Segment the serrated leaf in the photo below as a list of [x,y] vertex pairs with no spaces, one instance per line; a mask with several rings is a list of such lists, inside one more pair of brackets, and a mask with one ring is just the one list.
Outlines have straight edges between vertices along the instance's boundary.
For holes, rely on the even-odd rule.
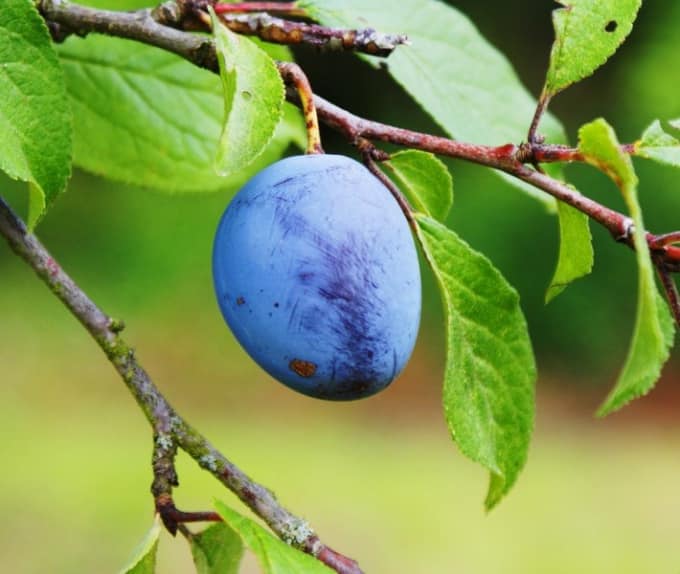
[[[306,0],[301,3],[313,17],[326,25],[350,28],[373,28],[385,33],[405,33],[411,45],[400,46],[386,59],[362,56],[374,66],[384,65],[393,77],[451,137],[467,142],[485,144],[518,143],[524,139],[537,103],[523,85],[508,60],[483,37],[467,17],[454,8],[436,0],[403,0],[386,5],[385,0]],[[563,128],[553,116],[547,114],[542,129],[549,142],[558,143],[567,141]],[[516,179],[498,172],[506,180],[554,209],[555,202],[551,197]]]
[[221,137],[216,160],[217,171],[223,175],[230,175],[244,168],[260,155],[272,138],[281,117],[285,88],[283,82],[273,61],[268,55],[249,39],[231,32],[211,10],[212,23],[224,93],[225,121]]
[[390,160],[381,164],[395,182],[415,211],[432,217],[441,221],[445,220],[453,203],[453,182],[450,172],[444,163],[431,153],[415,150],[406,150],[392,155]]
[[[634,154],[640,157],[652,160],[675,167],[680,167],[680,141],[663,128],[660,121],[656,119],[645,131],[641,140],[635,143],[634,148]],[[670,126],[675,129],[680,129],[680,120],[669,121]]]
[[559,255],[557,267],[546,295],[546,304],[551,301],[566,289],[570,283],[591,273],[594,262],[594,254],[588,217],[565,203],[559,201],[558,209],[560,228],[560,242]]
[[669,356],[674,334],[673,321],[667,306],[661,298],[656,287],[652,262],[647,242],[642,212],[637,197],[638,180],[630,157],[622,151],[614,131],[605,120],[599,119],[582,127],[579,132],[579,148],[588,161],[608,173],[620,188],[635,226],[634,241],[639,271],[638,286],[638,302],[634,334],[623,370],[614,388],[598,412],[598,416],[604,416],[620,408],[632,400],[646,394],[656,383]]
[[296,549],[281,541],[255,522],[235,512],[220,501],[216,501],[216,509],[226,524],[238,534],[246,545],[256,556],[265,574],[331,574],[333,571],[315,558]]
[[0,168],[12,178],[28,182],[30,187],[28,223],[32,228],[65,187],[70,174],[72,149],[72,119],[65,88],[63,74],[51,45],[49,34],[43,20],[30,0],[3,0],[0,17]]
[[437,279],[443,299],[447,332],[447,356],[443,396],[446,419],[453,437],[464,454],[490,470],[490,484],[486,500],[487,509],[495,506],[513,485],[526,460],[534,419],[534,403],[536,371],[533,353],[525,319],[520,308],[518,295],[486,257],[473,250],[451,230],[430,218],[417,216],[418,238]]
[[288,104],[275,136],[263,154],[246,170],[230,178],[222,177],[215,173],[214,161],[224,117],[223,90],[219,77],[165,51],[123,39],[92,35],[84,39],[72,37],[58,47],[75,121],[74,151],[76,164],[86,170],[117,181],[167,192],[204,192],[237,187],[252,174],[280,157],[291,142],[304,141],[304,124],[298,111]]
[[133,557],[125,567],[120,572],[120,574],[155,574],[157,548],[161,529],[161,523],[158,515],[156,514],[153,525],[143,540],[133,553]]
[[545,89],[545,93],[552,96],[571,85],[589,76],[612,56],[630,33],[643,0],[556,0],[565,7],[557,9],[553,12],[553,21],[556,38],[552,48]]
[[244,547],[240,537],[231,527],[223,523],[217,523],[196,534],[193,534],[188,538],[197,574],[237,574],[244,551]]

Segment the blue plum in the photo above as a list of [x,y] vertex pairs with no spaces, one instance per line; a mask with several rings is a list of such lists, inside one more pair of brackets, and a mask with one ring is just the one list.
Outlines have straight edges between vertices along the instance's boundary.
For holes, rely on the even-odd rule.
[[219,305],[228,325],[245,350],[268,373],[286,385],[306,395],[331,400],[351,400],[369,396],[385,388],[404,369],[415,344],[421,312],[421,285],[418,257],[406,219],[389,192],[362,164],[340,155],[307,155],[282,159],[256,175],[237,194],[224,213],[216,233],[213,255],[213,277]]

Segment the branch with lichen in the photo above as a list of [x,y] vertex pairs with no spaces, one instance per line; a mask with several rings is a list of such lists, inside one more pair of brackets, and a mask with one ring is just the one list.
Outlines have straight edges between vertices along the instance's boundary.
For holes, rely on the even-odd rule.
[[316,557],[339,573],[346,574],[360,574],[357,563],[325,545],[306,522],[283,507],[269,490],[251,479],[174,410],[137,359],[134,351],[121,336],[123,324],[106,315],[69,276],[1,197],[0,199],[0,232],[14,252],[32,268],[39,277],[79,321],[95,340],[123,380],[152,427],[154,435],[153,461],[154,477],[152,488],[157,508],[167,528],[174,533],[179,523],[216,520],[215,513],[187,513],[176,510],[171,496],[172,488],[178,484],[174,461],[178,447],[183,450],[237,496],[256,514],[266,522],[279,537],[288,543]]

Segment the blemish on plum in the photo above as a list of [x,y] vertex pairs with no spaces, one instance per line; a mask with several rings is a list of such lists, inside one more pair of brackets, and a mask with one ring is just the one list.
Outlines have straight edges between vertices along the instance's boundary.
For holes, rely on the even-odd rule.
[[246,302],[245,298],[243,296],[239,296],[236,300],[236,304],[239,306],[241,306],[245,304]]
[[289,364],[289,368],[294,372],[300,376],[304,378],[309,378],[313,376],[316,372],[317,368],[316,364],[312,362],[299,359],[292,359]]

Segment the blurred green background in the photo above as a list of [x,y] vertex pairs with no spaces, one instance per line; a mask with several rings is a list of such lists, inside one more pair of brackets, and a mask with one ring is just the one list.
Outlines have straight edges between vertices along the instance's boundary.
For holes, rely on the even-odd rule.
[[[564,573],[679,573],[680,497],[673,486],[680,475],[679,365],[677,351],[654,393],[602,422],[591,416],[613,382],[625,356],[632,327],[636,285],[633,255],[595,227],[596,271],[546,308],[542,300],[554,266],[557,246],[556,221],[535,203],[482,169],[451,161],[457,196],[450,224],[476,248],[488,254],[521,293],[539,362],[538,424],[527,467],[510,497],[488,516],[481,507],[487,481],[483,471],[461,457],[449,439],[438,399],[444,358],[439,299],[427,281],[423,323],[416,354],[402,377],[381,395],[358,403],[330,404],[298,396],[262,374],[238,347],[221,319],[211,290],[210,257],[212,235],[230,194],[174,196],[113,184],[76,171],[71,186],[37,230],[40,237],[66,269],[105,311],[127,322],[126,336],[159,386],[179,410],[252,477],[271,487],[288,507],[309,519],[326,541],[359,560],[367,572]],[[0,464],[0,571],[18,573],[115,572],[151,523],[150,434],[144,419],[105,358],[73,318],[21,262],[0,243]],[[679,3],[647,0],[630,40],[602,71],[555,99],[554,108],[574,141],[579,124],[603,115],[617,128],[622,141],[633,141],[653,119],[680,118]],[[297,54],[318,93],[361,115],[436,133],[439,129],[386,77],[348,55],[322,55],[300,49]],[[471,17],[487,37],[509,56],[532,93],[539,92],[551,42],[550,2],[451,1]],[[680,173],[640,161],[641,195],[649,228],[660,232],[679,228]],[[183,509],[208,509],[214,496],[242,506],[182,455],[177,503]],[[603,203],[622,209],[617,191],[602,175],[575,166],[568,173],[579,188]],[[159,573],[189,573],[191,559],[183,541],[163,536]],[[25,187],[0,178],[0,189],[20,211],[25,209]],[[331,132],[325,138],[327,151],[347,149]],[[123,2],[99,0],[98,5],[115,7]],[[246,571],[258,571],[249,558]]]

